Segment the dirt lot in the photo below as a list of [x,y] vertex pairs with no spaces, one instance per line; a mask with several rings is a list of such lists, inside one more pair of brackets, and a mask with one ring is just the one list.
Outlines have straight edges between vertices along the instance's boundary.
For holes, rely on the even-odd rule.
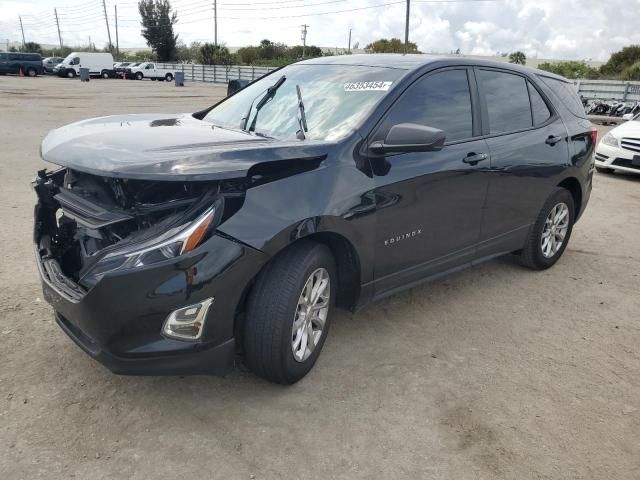
[[114,376],[75,346],[53,322],[51,309],[43,302],[31,247],[33,193],[28,185],[36,170],[45,167],[38,157],[39,144],[49,129],[87,117],[127,112],[194,111],[212,103],[225,92],[221,87],[191,83],[180,90],[171,84],[114,80],[89,82],[52,78],[0,77],[0,242],[5,246],[0,264],[0,479],[70,478],[97,479],[253,478],[480,479],[640,479],[640,312],[640,177],[597,175],[591,202],[562,260],[550,271],[534,273],[505,258],[392,297],[355,315],[339,311],[316,369],[300,383],[288,388],[272,385],[240,370],[227,377],[148,378]]

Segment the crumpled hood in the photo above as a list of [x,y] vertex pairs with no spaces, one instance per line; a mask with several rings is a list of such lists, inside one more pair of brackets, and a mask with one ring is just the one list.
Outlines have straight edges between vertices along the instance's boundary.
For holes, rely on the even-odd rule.
[[282,160],[313,158],[323,156],[326,150],[324,142],[291,140],[279,140],[260,137],[243,131],[222,128],[197,119],[187,114],[136,114],[101,117],[78,122],[51,131],[42,142],[41,153],[43,160],[61,166],[96,175],[124,178],[152,180],[213,180],[245,176],[249,168],[259,163]]

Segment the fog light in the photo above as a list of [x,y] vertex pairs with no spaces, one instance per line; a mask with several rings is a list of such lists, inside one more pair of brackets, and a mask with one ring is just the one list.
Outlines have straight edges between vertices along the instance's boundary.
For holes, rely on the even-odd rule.
[[162,329],[162,333],[166,336],[179,339],[194,340],[200,339],[203,331],[208,310],[214,299],[210,298],[201,302],[181,308],[172,312],[167,318]]

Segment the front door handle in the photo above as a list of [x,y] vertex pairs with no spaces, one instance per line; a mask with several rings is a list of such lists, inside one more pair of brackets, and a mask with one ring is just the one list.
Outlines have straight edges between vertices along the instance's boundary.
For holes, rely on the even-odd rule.
[[546,139],[545,143],[549,145],[554,145],[562,140],[562,137],[560,136],[553,136],[551,135]]
[[465,163],[472,165],[476,165],[480,162],[486,160],[488,157],[486,153],[477,153],[477,154],[472,152],[467,155],[462,161]]

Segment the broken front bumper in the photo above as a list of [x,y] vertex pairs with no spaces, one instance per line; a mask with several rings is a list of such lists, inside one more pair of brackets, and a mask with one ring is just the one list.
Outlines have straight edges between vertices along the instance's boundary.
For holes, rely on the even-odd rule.
[[[265,254],[233,240],[216,235],[190,253],[162,263],[107,275],[88,291],[65,276],[55,259],[41,257],[37,229],[35,255],[42,282],[44,297],[54,308],[57,323],[84,351],[117,374],[146,375],[224,374],[232,368],[235,356],[234,323],[239,303],[249,284],[267,259]],[[216,298],[208,311],[202,338],[197,341],[184,341],[162,336],[161,329],[171,311],[212,297]],[[36,207],[36,226],[39,221]]]

